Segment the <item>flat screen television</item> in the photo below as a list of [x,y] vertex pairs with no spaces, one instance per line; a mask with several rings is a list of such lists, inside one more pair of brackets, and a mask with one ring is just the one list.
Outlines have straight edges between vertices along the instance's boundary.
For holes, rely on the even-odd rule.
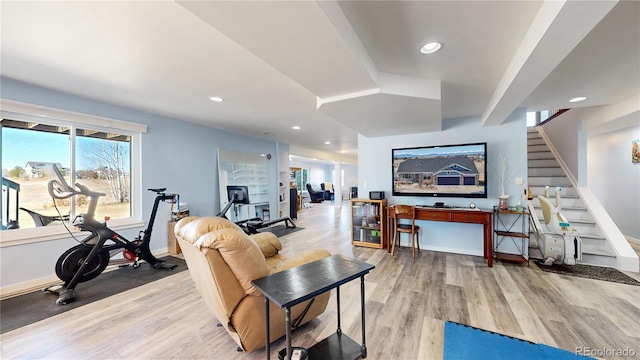
[[487,168],[486,164],[487,150],[487,143],[471,143],[467,144],[432,146],[392,149],[393,196],[463,197],[468,198],[487,198]]
[[248,187],[240,185],[228,185],[227,187],[228,201],[238,204],[250,204],[249,198]]

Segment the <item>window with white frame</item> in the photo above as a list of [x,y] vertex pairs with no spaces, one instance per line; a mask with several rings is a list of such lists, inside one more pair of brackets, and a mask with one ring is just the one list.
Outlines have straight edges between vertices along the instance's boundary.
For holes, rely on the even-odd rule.
[[2,155],[1,159],[3,175],[2,179],[1,224],[3,242],[8,239],[26,238],[66,232],[61,223],[70,222],[79,214],[87,211],[88,199],[82,196],[53,201],[48,191],[48,183],[57,177],[52,167],[57,168],[69,185],[82,184],[91,190],[102,193],[96,211],[96,218],[110,217],[110,225],[123,225],[140,221],[140,206],[135,195],[140,193],[140,177],[137,171],[140,157],[139,144],[142,132],[146,130],[146,126],[86,115],[48,109],[45,115],[34,115],[35,108],[19,112],[29,105],[23,104],[12,106],[18,111],[7,111],[4,100],[0,125]]

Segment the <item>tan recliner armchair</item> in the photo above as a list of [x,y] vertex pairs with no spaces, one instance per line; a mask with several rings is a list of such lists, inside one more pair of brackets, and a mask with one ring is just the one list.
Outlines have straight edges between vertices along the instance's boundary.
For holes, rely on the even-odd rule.
[[[265,232],[249,236],[238,226],[229,220],[219,217],[188,217],[179,221],[175,227],[175,234],[184,255],[189,271],[198,291],[207,305],[237,344],[248,353],[265,346],[265,308],[263,295],[251,285],[251,281],[271,274],[329,256],[329,252],[325,250],[312,250],[298,256],[287,259],[278,252],[283,248],[277,237],[271,233]],[[292,323],[298,326],[308,322],[325,311],[329,298],[328,292],[306,302],[291,308]],[[270,341],[272,342],[285,335],[285,322],[283,309],[278,308],[270,301]],[[310,301],[312,305],[303,313]]]

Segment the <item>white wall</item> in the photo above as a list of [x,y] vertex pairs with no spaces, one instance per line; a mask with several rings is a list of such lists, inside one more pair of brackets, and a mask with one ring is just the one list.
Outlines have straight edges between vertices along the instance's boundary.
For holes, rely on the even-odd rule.
[[358,167],[353,165],[342,164],[342,168],[344,171],[344,186],[342,190],[343,194],[343,199],[349,199],[349,192],[352,187],[357,187],[358,183]]
[[[468,143],[487,142],[487,173],[489,189],[487,199],[444,198],[437,198],[438,201],[443,201],[448,205],[466,207],[473,201],[480,208],[489,209],[498,204],[500,188],[494,172],[498,156],[502,152],[506,157],[511,177],[505,191],[511,196],[510,202],[514,205],[526,187],[527,171],[526,118],[524,110],[517,110],[502,126],[480,127],[480,118],[472,118],[445,120],[442,132],[426,133],[375,138],[359,136],[358,153],[358,190],[360,197],[366,198],[370,190],[384,191],[389,204],[423,204],[432,205],[437,199],[432,197],[420,197],[392,196],[392,168],[391,149],[398,148]],[[420,237],[421,248],[459,253],[483,255],[483,230],[482,225],[420,221],[422,227]],[[524,185],[515,185],[515,177],[521,177],[524,181]],[[512,252],[510,248],[500,250]]]
[[[341,169],[344,173],[344,186],[341,187],[342,198],[346,200],[350,199],[349,198],[349,191],[351,187],[357,186],[357,166],[341,163],[340,165]],[[337,165],[333,164],[328,164],[324,166],[325,176],[325,182],[333,182],[331,175]],[[337,178],[335,179],[334,188],[338,185],[337,183],[339,180],[339,175],[336,174]]]
[[587,149],[587,143],[586,138],[582,129],[582,120],[585,109],[572,109],[571,110],[552,120],[542,125],[543,130],[568,168],[572,176],[577,182],[578,186],[587,186],[587,181],[586,177],[587,161],[586,157]]
[[[2,98],[17,101],[148,125],[148,132],[142,136],[142,188],[166,187],[171,192],[180,194],[181,200],[187,202],[192,215],[215,215],[219,210],[219,199],[216,151],[218,147],[246,152],[278,154],[275,142],[253,138],[208,127],[129,109],[48,90],[8,79],[1,78]],[[71,239],[61,239],[24,245],[1,247],[0,252],[0,288],[51,277],[55,278],[54,267],[58,256],[77,243]],[[152,250],[166,249],[168,245],[167,238],[167,222],[170,216],[169,208],[160,206],[153,233],[151,244]],[[154,194],[144,190],[142,198],[142,220],[147,220],[151,211]],[[272,158],[269,163],[269,173],[277,178],[277,161]],[[123,236],[133,239],[141,229],[130,229],[120,232]],[[274,181],[272,194],[277,204],[277,181]]]
[[[631,159],[631,141],[640,139],[640,125],[587,138],[588,158],[588,185],[624,235],[640,240],[640,163],[632,164]],[[636,122],[640,124],[640,117]]]
[[[320,184],[326,182],[325,177],[325,166],[326,165],[311,161],[303,161],[298,158],[291,159],[290,166],[293,167],[297,167],[309,170],[309,180],[308,182],[312,185],[314,190],[320,190]],[[306,190],[306,184],[302,184],[304,190]]]

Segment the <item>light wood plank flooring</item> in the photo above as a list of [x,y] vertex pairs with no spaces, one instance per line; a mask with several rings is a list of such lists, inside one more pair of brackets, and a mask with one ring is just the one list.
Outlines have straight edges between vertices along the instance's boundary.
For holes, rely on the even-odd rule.
[[[366,278],[366,336],[370,359],[441,359],[443,355],[443,329],[445,319],[573,351],[578,347],[597,349],[634,349],[636,359],[640,358],[640,287],[558,275],[540,271],[535,267],[497,262],[491,269],[481,257],[423,251],[413,261],[410,248],[400,248],[393,257],[385,251],[351,246],[348,203],[341,207],[328,204],[316,204],[300,212],[297,224],[305,229],[281,238],[286,256],[317,247],[358,258],[377,266]],[[264,350],[247,354],[237,352],[235,344],[222,328],[216,327],[216,320],[197,294],[187,271],[157,281],[1,335],[0,359],[39,359],[264,359]],[[316,319],[294,332],[294,345],[308,347],[336,330],[335,290],[327,311]],[[342,327],[345,333],[360,342],[359,281],[341,287]],[[274,344],[272,358],[277,359],[277,351],[285,345],[282,339]]]

